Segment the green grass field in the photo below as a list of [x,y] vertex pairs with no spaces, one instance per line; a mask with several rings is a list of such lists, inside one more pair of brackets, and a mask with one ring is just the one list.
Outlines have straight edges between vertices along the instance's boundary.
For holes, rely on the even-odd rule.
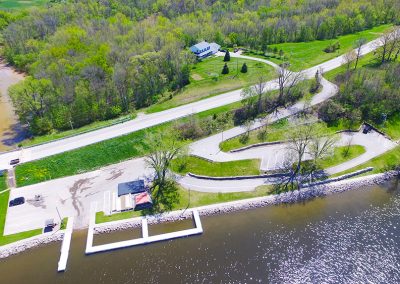
[[6,178],[7,178],[5,174],[2,176],[0,176],[0,192],[5,190],[6,188],[7,190]]
[[[368,41],[378,38],[381,34],[389,29],[392,25],[382,25],[374,28],[353,34],[340,36],[336,39],[294,43],[286,43],[270,45],[271,48],[283,49],[286,60],[290,62],[291,65],[290,70],[299,71],[316,65],[345,53],[352,49],[356,41],[361,38],[364,38]],[[336,51],[337,52],[329,53],[324,52],[324,49],[331,44],[339,41],[341,48]],[[270,60],[278,64],[283,62],[283,60],[277,58],[271,57]],[[266,58],[264,55],[262,58]]]
[[0,246],[8,244],[17,241],[38,235],[42,233],[42,229],[38,229],[30,231],[4,236],[4,228],[5,224],[8,205],[8,201],[10,192],[8,191],[0,194]]
[[[16,167],[16,180],[19,187],[37,183],[53,179],[77,174],[90,171],[108,165],[120,162],[127,159],[139,157],[149,153],[145,139],[145,132],[166,131],[173,131],[174,124],[186,121],[191,118],[186,118],[156,126],[104,141],[77,149],[38,160],[22,164]],[[222,114],[240,106],[240,102],[201,112],[193,116],[199,119],[206,119],[214,114]],[[232,122],[223,126],[227,129],[233,126]],[[190,143],[190,141],[185,142]]]
[[319,162],[319,165],[324,169],[335,166],[355,158],[361,155],[366,152],[365,148],[363,146],[357,145],[351,145],[348,150],[347,156],[346,154],[347,146],[343,146],[337,147],[334,150],[334,151],[333,155],[323,159]]
[[336,174],[333,176],[338,176],[355,171],[366,168],[367,167],[374,167],[374,171],[367,173],[369,174],[374,173],[378,173],[386,171],[391,169],[392,167],[400,165],[400,146],[397,147],[379,156],[374,158],[369,161],[358,166]]
[[201,175],[218,177],[231,176],[235,176],[256,175],[260,174],[260,160],[245,160],[225,162],[210,162],[206,160],[192,156],[188,156],[190,157],[179,158],[173,161],[171,168],[174,172],[178,173],[183,174],[191,173]]
[[28,8],[34,6],[39,6],[43,5],[49,1],[47,0],[0,0],[0,9],[21,9]]
[[[237,89],[255,84],[260,74],[265,75],[265,80],[269,80],[275,78],[275,72],[273,68],[266,64],[252,60],[232,58],[230,62],[227,62],[230,72],[230,73],[222,76],[221,72],[224,64],[223,57],[212,57],[201,60],[202,61],[195,64],[191,72],[191,83],[188,85],[171,99],[156,104],[147,108],[146,112],[149,113],[157,112],[203,99],[209,97]],[[239,72],[244,62],[248,67],[248,73],[243,73]]]

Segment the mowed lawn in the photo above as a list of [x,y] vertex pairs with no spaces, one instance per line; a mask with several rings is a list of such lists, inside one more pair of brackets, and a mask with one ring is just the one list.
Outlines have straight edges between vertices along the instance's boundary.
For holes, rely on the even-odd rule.
[[[274,78],[276,74],[273,68],[267,64],[251,60],[243,59],[239,59],[231,57],[231,61],[227,62],[229,69],[229,74],[221,74],[224,64],[223,57],[213,57],[204,59],[194,65],[191,71],[190,84],[170,99],[166,98],[166,100],[149,107],[146,112],[150,113],[157,112],[203,99],[209,97],[237,89],[252,85],[256,83],[260,75],[263,75],[266,81]],[[247,74],[239,72],[244,62],[248,68]]]
[[338,165],[339,165],[345,162],[353,159],[365,153],[366,152],[365,147],[364,147],[360,145],[352,145],[349,147],[345,146],[335,147],[334,150],[333,155],[330,156],[323,159],[319,162],[319,165],[324,169]]
[[0,0],[0,9],[19,9],[28,8],[34,6],[39,6],[49,2],[48,0]]
[[10,192],[6,191],[7,192],[0,193],[0,246],[8,244],[17,241],[38,235],[42,233],[42,229],[38,229],[20,233],[4,236],[3,237],[4,232],[4,228],[5,224],[8,205],[9,196]]
[[6,179],[6,175],[4,173],[3,176],[0,176],[0,192],[5,190],[6,189],[7,189]]
[[[383,25],[371,29],[348,35],[340,36],[336,39],[324,40],[320,40],[308,42],[290,43],[286,43],[270,45],[271,49],[276,47],[279,50],[283,50],[286,58],[291,64],[290,70],[299,71],[314,66],[343,54],[354,48],[354,44],[358,39],[363,38],[369,41],[376,39],[384,32],[390,29],[391,25]],[[340,49],[331,53],[326,53],[323,49],[336,42],[340,42]],[[282,60],[274,58],[269,59],[277,63],[282,63]]]
[[212,162],[193,156],[188,157],[180,158],[173,160],[171,167],[172,170],[177,173],[184,174],[191,173],[199,175],[211,176],[216,177],[238,176],[253,175],[260,175],[260,161],[255,159],[253,160],[244,160],[225,162]]

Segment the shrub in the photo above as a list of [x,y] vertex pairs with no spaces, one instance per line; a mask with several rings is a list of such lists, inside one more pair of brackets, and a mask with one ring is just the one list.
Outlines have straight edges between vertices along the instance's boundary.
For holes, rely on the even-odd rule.
[[224,74],[229,74],[229,68],[227,64],[228,63],[225,63],[221,73]]
[[240,71],[242,73],[247,73],[248,69],[246,63],[243,63],[243,64]]
[[230,54],[228,49],[225,53],[224,60],[222,61],[226,62],[230,61]]

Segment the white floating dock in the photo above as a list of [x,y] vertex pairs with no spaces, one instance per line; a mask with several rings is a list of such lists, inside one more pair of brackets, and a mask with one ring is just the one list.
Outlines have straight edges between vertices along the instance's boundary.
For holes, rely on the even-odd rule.
[[101,245],[93,246],[94,223],[90,222],[89,226],[87,242],[86,250],[85,254],[90,254],[108,251],[117,249],[126,248],[134,246],[147,244],[161,241],[174,239],[184,237],[201,234],[203,233],[203,230],[199,214],[197,210],[193,210],[192,212],[195,223],[195,228],[168,233],[151,236],[149,236],[148,231],[148,226],[147,219],[144,217],[142,220],[142,238],[140,238],[124,241]]
[[61,248],[61,253],[60,258],[58,264],[58,272],[62,272],[66,270],[66,267],[69,254],[71,240],[72,236],[73,226],[73,217],[69,217],[68,220],[67,226],[64,233],[63,240]]

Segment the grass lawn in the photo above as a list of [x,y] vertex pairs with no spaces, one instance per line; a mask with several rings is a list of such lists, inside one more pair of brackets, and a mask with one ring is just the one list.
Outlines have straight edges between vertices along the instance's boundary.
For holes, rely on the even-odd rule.
[[42,233],[42,229],[38,229],[30,231],[15,234],[11,235],[3,236],[7,210],[8,206],[8,201],[10,192],[8,191],[0,194],[0,246],[8,244],[17,241],[38,235]]
[[[219,94],[252,85],[256,83],[259,75],[262,74],[265,76],[265,80],[269,80],[275,78],[275,72],[273,68],[266,64],[252,60],[232,58],[230,62],[227,62],[230,72],[231,73],[225,75],[221,74],[222,69],[225,63],[223,61],[223,57],[212,57],[201,60],[202,61],[195,64],[191,72],[190,84],[172,98],[151,106],[145,110],[148,113],[152,113],[164,110],[196,101]],[[244,62],[248,68],[248,73],[241,73],[240,70]]]
[[7,178],[5,173],[3,176],[0,176],[0,192],[5,190],[7,189],[7,185],[6,180]]
[[368,174],[374,173],[378,173],[386,171],[395,166],[400,165],[400,146],[397,146],[397,147],[391,150],[360,165],[339,173],[338,173],[333,176],[339,176],[348,173],[352,172],[368,167],[374,167],[374,170]]
[[206,160],[192,156],[187,157],[175,159],[172,163],[171,168],[173,171],[181,174],[185,174],[189,172],[194,174],[219,177],[220,176],[237,176],[252,175],[256,175],[260,174],[260,161],[255,159],[253,160],[244,160],[225,162],[210,162]]
[[114,119],[110,120],[94,122],[85,126],[79,128],[63,131],[56,131],[52,133],[46,135],[34,137],[30,139],[25,140],[20,143],[23,146],[30,146],[45,143],[51,141],[76,135],[106,127],[133,119],[136,117],[136,114],[131,114]]
[[[368,41],[374,40],[380,36],[380,34],[388,30],[392,25],[380,25],[382,26],[375,27],[371,29],[352,34],[341,36],[335,39],[325,40],[320,40],[308,42],[290,43],[286,43],[270,45],[271,48],[283,49],[284,53],[291,65],[291,69],[295,71],[299,71],[319,64],[345,53],[353,48],[355,42],[360,38],[364,38]],[[328,53],[324,52],[324,49],[331,44],[339,41],[341,48],[334,53]],[[276,63],[283,63],[280,59],[271,57],[270,60]]]
[[28,8],[34,6],[38,6],[43,5],[49,1],[47,0],[0,0],[0,9],[19,9]]
[[326,169],[340,164],[355,158],[361,155],[366,152],[365,148],[363,146],[357,145],[351,145],[349,148],[347,155],[346,154],[346,150],[347,146],[342,146],[334,148],[334,152],[332,156],[326,158],[320,161],[319,164],[322,168]]
[[[188,207],[190,208],[208,205],[245,199],[269,195],[272,191],[272,186],[264,186],[256,189],[256,190],[248,192],[226,193],[207,193],[195,191],[189,191],[180,187],[179,188],[179,203],[174,205],[173,210],[177,210],[184,209]],[[139,211],[131,211],[129,212],[125,212],[114,214],[110,216],[104,216],[104,212],[96,212],[96,223],[102,223],[131,218],[135,217],[140,216],[141,212]]]
[[[42,159],[22,164],[16,167],[16,180],[19,187],[37,183],[53,179],[77,174],[90,171],[108,165],[120,162],[125,160],[142,156],[148,153],[148,149],[145,139],[145,132],[168,131],[172,131],[174,123],[183,122],[191,118],[183,118],[174,122],[170,122],[111,139],[70,151],[62,153]],[[235,103],[224,106],[193,115],[200,119],[205,119],[215,114],[221,114],[238,107],[241,103]],[[233,123],[225,125],[225,129],[232,128]]]

